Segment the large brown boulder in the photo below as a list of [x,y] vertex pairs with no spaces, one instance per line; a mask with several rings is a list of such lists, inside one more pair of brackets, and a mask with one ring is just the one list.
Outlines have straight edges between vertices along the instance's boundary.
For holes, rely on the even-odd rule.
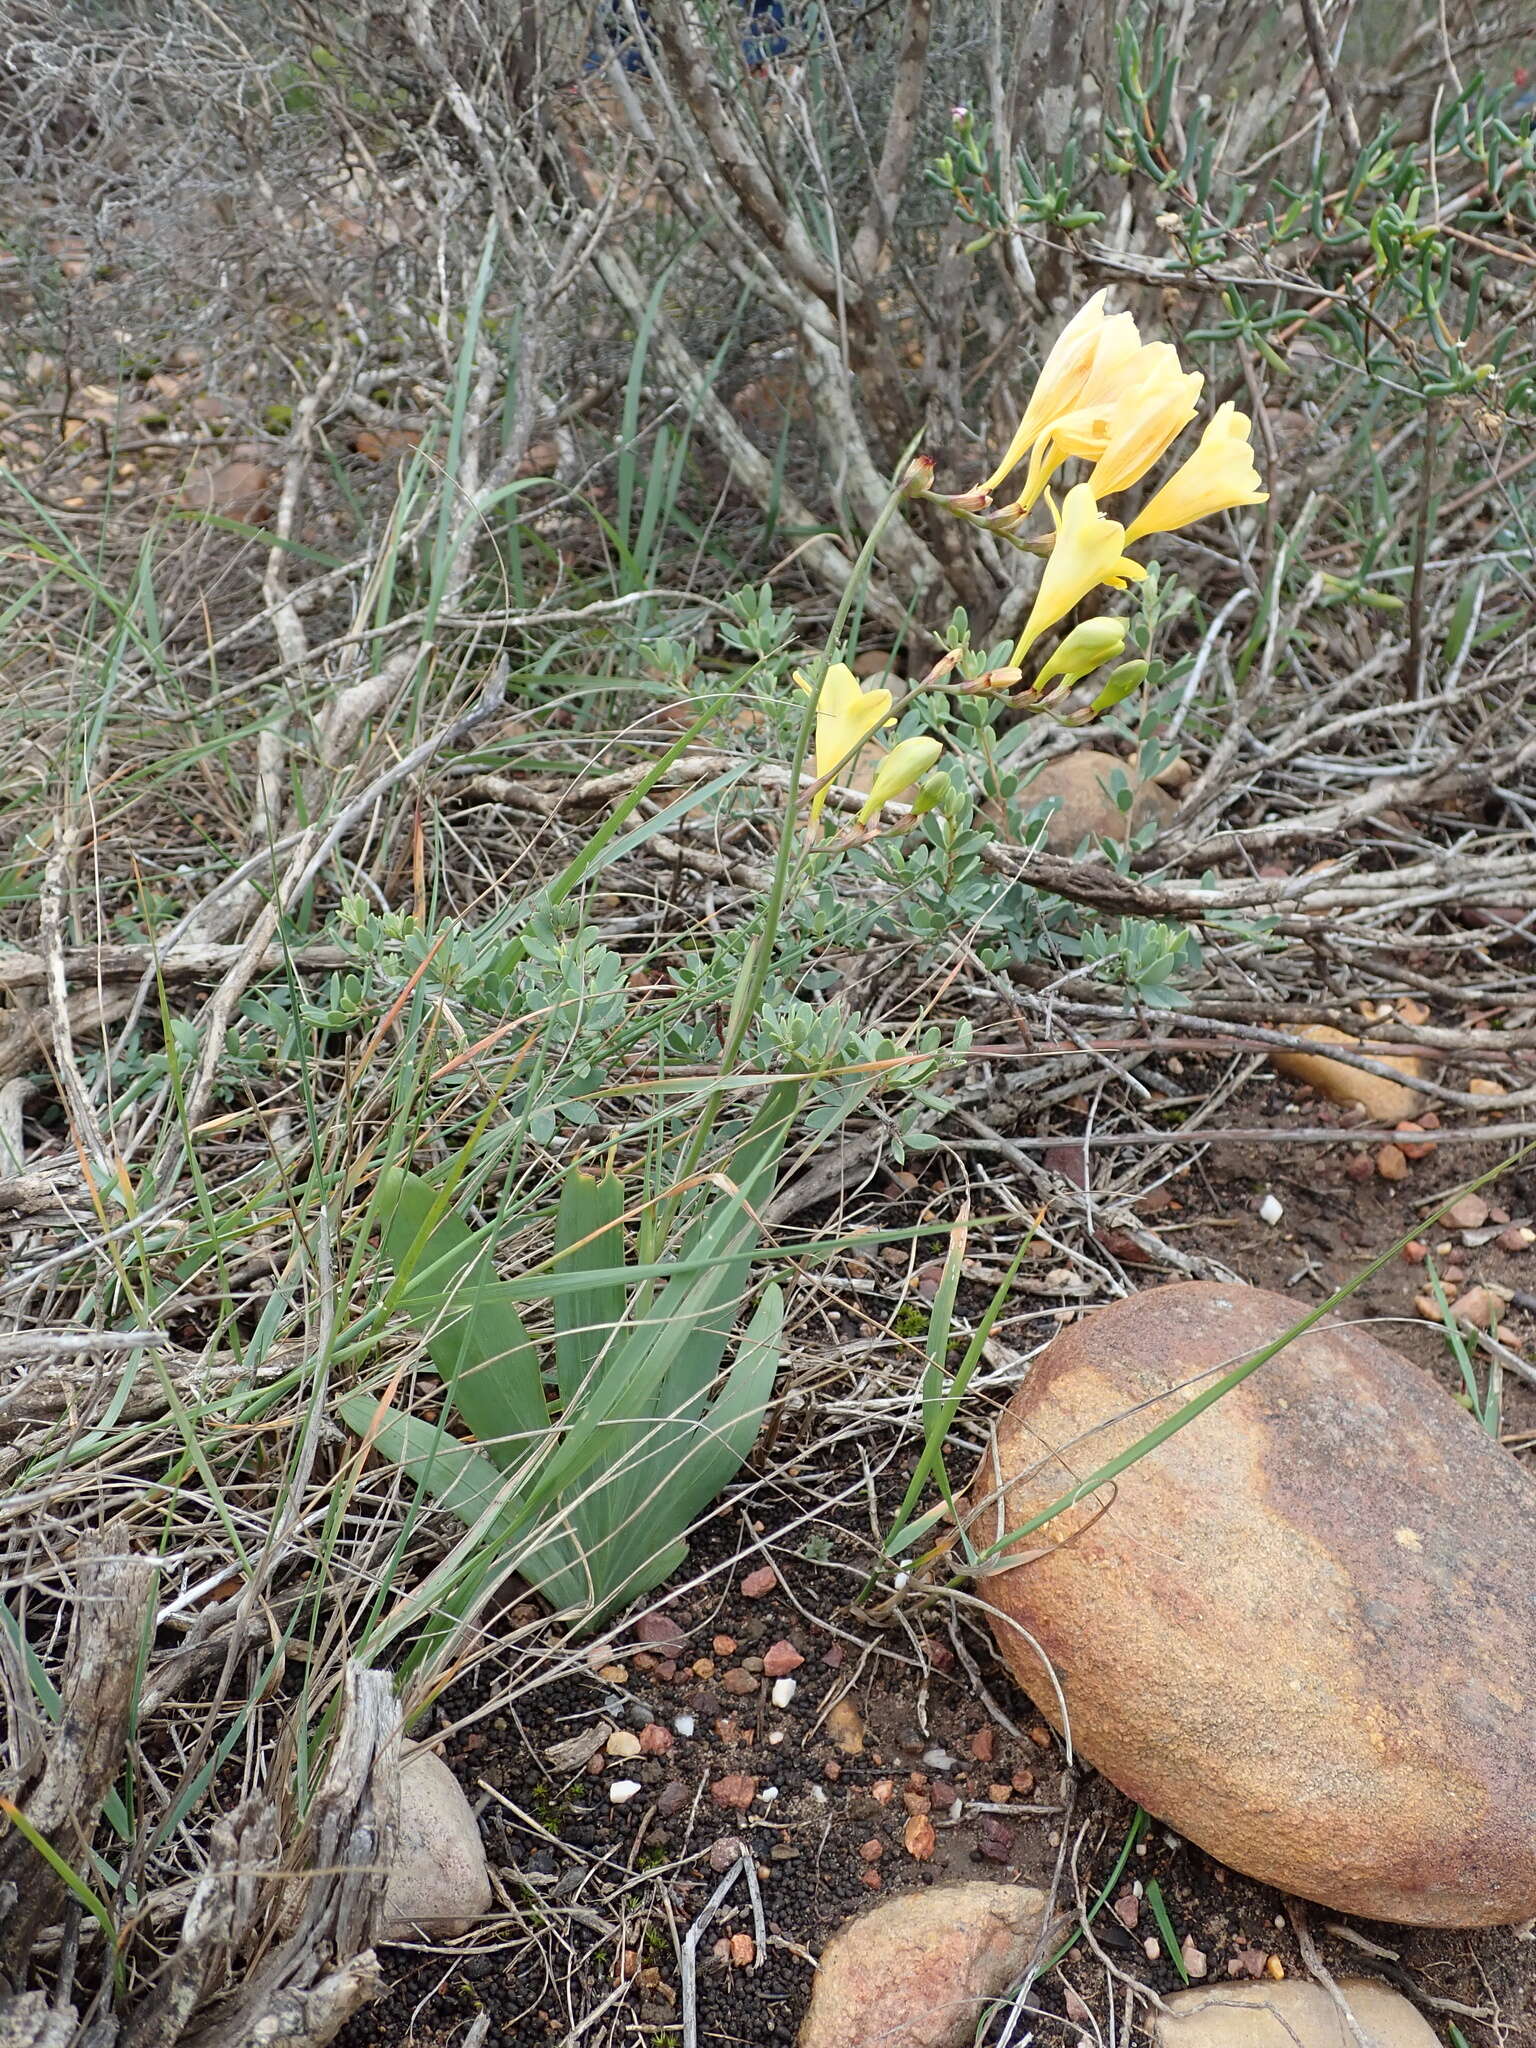
[[[1286,1348],[1122,1475],[1015,1547],[1047,1554],[987,1580],[1001,1652],[1044,1713],[1059,1722],[1055,1689],[1017,1622],[1055,1667],[1078,1750],[1128,1795],[1234,1869],[1338,1910],[1427,1925],[1501,1925],[1536,1916],[1536,1485],[1429,1377],[1365,1332],[1330,1320]],[[978,1478],[970,1533],[980,1545],[1019,1525],[1165,1419],[1228,1368],[1284,1334],[1305,1304],[1242,1285],[1188,1283],[1148,1291],[1097,1311],[1049,1344],[1000,1422],[996,1454]],[[986,1494],[1006,1484],[1005,1523]]]
[[1046,1938],[1047,1899],[1033,1887],[985,1882],[937,1886],[895,1897],[845,1923],[827,1944],[818,1967],[809,2010],[799,2036],[799,2048],[959,2048],[972,2042],[984,2002],[1002,1995],[1019,1979]]

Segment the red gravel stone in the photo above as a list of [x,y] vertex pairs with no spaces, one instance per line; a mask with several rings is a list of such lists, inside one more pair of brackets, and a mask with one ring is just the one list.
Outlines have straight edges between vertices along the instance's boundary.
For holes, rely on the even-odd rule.
[[750,1807],[758,1789],[759,1780],[754,1776],[733,1772],[711,1783],[710,1794],[712,1802],[723,1809],[744,1812]]
[[793,1643],[786,1639],[781,1639],[770,1646],[763,1656],[762,1665],[764,1674],[771,1679],[787,1676],[802,1666],[806,1660]]

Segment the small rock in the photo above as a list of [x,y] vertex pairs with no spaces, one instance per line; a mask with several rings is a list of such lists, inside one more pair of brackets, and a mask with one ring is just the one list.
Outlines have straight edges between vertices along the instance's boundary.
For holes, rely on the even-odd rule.
[[492,1893],[484,1847],[470,1803],[452,1770],[434,1752],[419,1748],[405,1757],[400,1776],[400,1799],[395,1856],[384,1890],[382,1942],[458,1937],[491,1910]]
[[861,1845],[859,1852],[860,1859],[866,1863],[874,1863],[879,1861],[884,1853],[885,1843],[878,1838],[871,1838]]
[[786,1639],[781,1639],[770,1646],[763,1656],[762,1663],[764,1674],[771,1679],[781,1678],[797,1670],[804,1664],[805,1660],[794,1644]]
[[1160,1943],[1156,1937],[1148,1936],[1143,1940],[1143,1950],[1148,1962],[1154,1962],[1160,1959],[1162,1952]]
[[857,1709],[850,1698],[845,1696],[834,1704],[828,1712],[824,1725],[826,1733],[837,1749],[845,1755],[854,1756],[862,1754],[864,1747],[864,1727]]
[[745,1852],[745,1846],[738,1837],[726,1836],[718,1839],[710,1846],[707,1858],[711,1871],[718,1875],[722,1875],[738,1863]]
[[903,1832],[903,1841],[907,1854],[915,1860],[930,1861],[936,1848],[936,1832],[930,1818],[925,1814],[917,1813],[908,1819]]
[[652,1723],[640,1732],[638,1739],[640,1753],[652,1757],[666,1754],[674,1745],[674,1733],[658,1723]]
[[1139,1923],[1140,1901],[1133,1892],[1127,1892],[1113,1902],[1112,1910],[1123,1926],[1129,1931],[1134,1931]]
[[1011,1863],[1016,1845],[1013,1831],[992,1815],[983,1815],[978,1822],[976,1833],[976,1852],[982,1859],[1003,1864]]
[[755,1777],[739,1773],[725,1775],[710,1785],[710,1798],[715,1805],[725,1810],[747,1811],[757,1794],[759,1780]]
[[1425,1292],[1414,1295],[1414,1307],[1416,1315],[1422,1320],[1433,1323],[1443,1323],[1443,1316],[1440,1306],[1432,1293]]
[[1459,1230],[1475,1230],[1481,1228],[1489,1219],[1489,1204],[1482,1196],[1474,1193],[1462,1197],[1445,1212],[1444,1221]]
[[747,1574],[741,1581],[740,1591],[744,1598],[755,1600],[763,1598],[775,1591],[778,1581],[774,1566],[764,1565]]
[[635,1626],[635,1635],[651,1652],[666,1657],[680,1657],[686,1648],[687,1636],[675,1621],[663,1613],[642,1616]]
[[1278,1224],[1284,1216],[1284,1206],[1273,1193],[1266,1193],[1258,1207],[1258,1214],[1262,1222],[1272,1227]]
[[1393,1143],[1383,1144],[1375,1155],[1375,1170],[1378,1176],[1389,1181],[1398,1181],[1405,1178],[1409,1170],[1408,1162],[1401,1148]]
[[893,1898],[843,1925],[823,1950],[798,2048],[961,2048],[973,2040],[981,2005],[1006,1991],[1021,1975],[1043,1934],[1048,1902],[1032,1887],[975,1882],[935,1886]]
[[743,1932],[736,1932],[729,1937],[729,1961],[734,1968],[749,1968],[754,1965],[756,1958],[755,1944],[752,1937]]
[[1507,1253],[1516,1254],[1528,1250],[1536,1240],[1536,1232],[1524,1225],[1517,1225],[1501,1232],[1496,1241],[1498,1248]]
[[691,1738],[695,1733],[697,1724],[695,1715],[691,1713],[685,1713],[675,1716],[673,1723],[673,1728],[677,1734],[685,1739]]
[[733,1668],[725,1673],[721,1682],[723,1690],[732,1696],[745,1697],[755,1693],[759,1688],[759,1680],[751,1673],[739,1668]]
[[[1024,809],[1051,799],[1056,806],[1047,823],[1044,843],[1050,851],[1073,855],[1085,839],[1105,838],[1120,844],[1147,823],[1165,824],[1172,816],[1177,804],[1157,783],[1140,781],[1135,764],[1100,749],[1081,748],[1047,761],[1020,792],[1018,801]],[[1129,812],[1121,810],[1109,790],[1122,777],[1133,793]]]
[[788,1708],[798,1689],[796,1682],[793,1678],[785,1677],[774,1681],[771,1692],[771,1701],[773,1706],[778,1709]]
[[643,1753],[640,1735],[628,1730],[616,1729],[609,1736],[604,1746],[608,1757],[618,1759],[631,1759]]
[[734,1655],[738,1647],[736,1639],[728,1635],[718,1634],[712,1639],[712,1649],[717,1657],[726,1658]]
[[610,1782],[608,1789],[609,1802],[616,1806],[627,1803],[639,1795],[643,1788],[639,1782],[634,1780],[621,1779]]
[[1507,1091],[1502,1084],[1486,1076],[1475,1076],[1468,1080],[1467,1092],[1492,1097],[1502,1097]]
[[1181,1955],[1186,1975],[1193,1980],[1203,1980],[1209,1973],[1209,1960],[1207,1954],[1198,1947],[1191,1935],[1184,1935],[1181,1945]]
[[[1404,1075],[1399,1082],[1315,1054],[1277,1051],[1270,1054],[1271,1064],[1281,1073],[1312,1086],[1333,1101],[1364,1108],[1369,1121],[1390,1126],[1413,1117],[1420,1098],[1413,1084],[1423,1076],[1423,1063],[1414,1054],[1378,1059],[1378,1063]],[[1322,1045],[1359,1046],[1360,1040],[1329,1025],[1304,1026],[1290,1034]]]
[[1453,1305],[1453,1312],[1457,1320],[1468,1323],[1483,1331],[1496,1331],[1501,1304],[1492,1290],[1482,1286],[1474,1286],[1458,1296]]
[[663,1819],[674,1818],[691,1802],[692,1794],[689,1787],[681,1781],[673,1780],[663,1786],[657,1798],[656,1807],[658,1816]]
[[1084,1140],[1050,1146],[1042,1156],[1042,1163],[1047,1170],[1053,1172],[1086,1193],[1090,1183],[1090,1175],[1087,1144]]
[[1344,1170],[1347,1178],[1355,1182],[1363,1182],[1374,1177],[1375,1170],[1374,1162],[1369,1155],[1363,1152],[1352,1152],[1345,1159]]
[[265,516],[271,507],[275,473],[261,464],[239,460],[225,462],[209,468],[194,468],[180,494],[179,503],[187,509],[215,513],[241,521],[252,521]]
[[1424,1265],[1427,1256],[1428,1248],[1423,1240],[1411,1240],[1404,1246],[1401,1256],[1405,1262],[1416,1265]]
[[[1152,2031],[1157,2048],[1356,2048],[1356,2039],[1330,1994],[1320,1985],[1293,1978],[1282,1983],[1266,1982],[1175,1993],[1167,1998],[1168,2012],[1155,2018]],[[1342,1979],[1339,1986],[1370,2048],[1437,2048],[1437,2035],[1404,1996],[1376,1980]]]
[[990,1764],[993,1760],[995,1752],[995,1729],[989,1724],[977,1731],[970,1739],[970,1752],[974,1761]]
[[1422,1126],[1410,1121],[1400,1121],[1396,1127],[1397,1134],[1396,1143],[1407,1159],[1416,1162],[1430,1156],[1436,1149],[1435,1141],[1422,1135]]

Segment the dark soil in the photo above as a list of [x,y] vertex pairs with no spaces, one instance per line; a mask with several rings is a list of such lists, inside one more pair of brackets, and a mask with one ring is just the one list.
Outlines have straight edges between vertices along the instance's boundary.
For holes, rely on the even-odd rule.
[[[1082,1839],[1077,1880],[1096,1898],[1137,1822],[1137,1810],[1090,1769],[1068,1770],[1058,1744],[968,1623],[952,1636],[940,1607],[881,1629],[853,1605],[881,1514],[889,1515],[904,1475],[839,1514],[815,1512],[850,1476],[821,1467],[810,1443],[772,1495],[755,1495],[753,1524],[719,1518],[702,1532],[659,1617],[679,1640],[643,1642],[615,1627],[589,1663],[525,1690],[507,1710],[476,1720],[481,1691],[466,1683],[438,1703],[449,1759],[475,1800],[509,1916],[461,1950],[390,1950],[391,1992],[340,2036],[344,2048],[450,2048],[486,2013],[491,2044],[681,2042],[679,1948],[744,1841],[757,1869],[766,1952],[740,1877],[698,1941],[698,2040],[710,2048],[769,2048],[794,2041],[820,1948],[844,1917],[902,1889],[965,1877],[1051,1884],[1066,1842]],[[1457,1184],[1496,1162],[1479,1147],[1441,1148],[1397,1181],[1351,1178],[1347,1139],[1336,1146],[1221,1147],[1141,1207],[1142,1220],[1173,1244],[1311,1304],[1350,1278]],[[1305,1973],[1286,1900],[1219,1865],[1151,1819],[1094,1923],[1095,1940],[1118,1969],[1165,1992],[1180,1984],[1147,1894],[1155,1878],[1175,1933],[1203,1953],[1210,1978]],[[1419,2001],[1441,2039],[1471,2048],[1525,2048],[1536,2042],[1536,1944],[1516,1929],[1461,1933],[1349,1922],[1313,1907],[1310,1926],[1333,1973],[1379,1975]],[[1353,1297],[1347,1313],[1382,1320],[1380,1335],[1459,1391],[1462,1379],[1444,1334],[1415,1314],[1424,1266],[1395,1257]],[[1426,1236],[1452,1270],[1517,1293],[1503,1337],[1527,1356],[1536,1355],[1536,1318],[1517,1304],[1536,1288],[1536,1249],[1516,1254],[1438,1226]],[[1036,1988],[1032,2039],[1048,2048],[1081,2038],[1061,2016],[1070,1987],[1105,2024],[1107,1971],[1083,1944]],[[549,1749],[594,1727],[641,1739],[642,1755],[557,1766]],[[1536,1395],[1512,1376],[1505,1381],[1505,1437],[1517,1454],[1536,1442]],[[1517,1223],[1536,1213],[1536,1175],[1515,1171],[1485,1195]],[[1285,1123],[1295,1091],[1250,1091],[1241,1121]],[[773,1705],[774,1645],[798,1655],[792,1699]],[[755,1598],[741,1590],[768,1557],[779,1577]],[[1285,1208],[1274,1227],[1256,1213],[1266,1191]],[[608,1797],[618,1779],[640,1786],[622,1805]]]

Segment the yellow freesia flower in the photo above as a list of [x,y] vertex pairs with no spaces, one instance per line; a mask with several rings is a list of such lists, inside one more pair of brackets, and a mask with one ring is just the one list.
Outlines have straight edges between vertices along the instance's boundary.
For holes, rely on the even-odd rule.
[[1098,465],[1091,480],[1097,499],[1107,496],[1143,476],[1193,417],[1204,377],[1183,371],[1176,350],[1168,343],[1153,343],[1141,348],[1135,361],[1124,368],[1117,383],[1102,396],[1086,393],[1084,402],[1054,422],[1035,447],[1018,508],[1028,511],[1063,460],[1071,457],[1092,460]]
[[[824,674],[816,707],[815,759],[817,778],[827,777],[855,755],[869,736],[888,720],[892,704],[892,693],[885,688],[864,689],[852,670],[844,663],[831,663]],[[826,791],[818,789],[811,802],[810,819],[814,823],[823,808]],[[813,694],[814,686],[801,671],[794,671],[793,681],[808,694]]]
[[942,743],[930,737],[914,736],[899,742],[885,755],[872,780],[868,798],[858,813],[858,822],[865,825],[880,809],[884,803],[897,797],[930,771],[943,752]]
[[1121,395],[1114,407],[1109,436],[1088,480],[1098,501],[1130,487],[1147,473],[1195,416],[1204,379],[1200,373],[1184,373],[1177,366],[1177,356],[1170,350],[1172,368],[1162,365],[1143,383]]
[[1142,347],[1133,317],[1127,313],[1105,315],[1106,289],[1092,296],[1058,336],[1046,358],[1023,417],[1000,463],[979,491],[988,497],[1019,463],[1053,422],[1085,402],[1085,393],[1092,391],[1091,403],[1114,388],[1115,382],[1136,358]]
[[1067,492],[1060,513],[1050,504],[1056,535],[1031,612],[1011,658],[1017,667],[1036,639],[1100,584],[1123,589],[1127,581],[1145,578],[1146,568],[1122,555],[1126,538],[1124,526],[1100,513],[1091,486],[1084,482]]
[[1067,635],[1035,678],[1032,689],[1037,694],[1052,680],[1059,676],[1076,682],[1108,660],[1118,657],[1124,651],[1128,630],[1127,619],[1103,616],[1082,622]]
[[1154,533],[1172,531],[1227,509],[1266,502],[1269,494],[1262,490],[1249,443],[1251,420],[1229,403],[1223,403],[1205,429],[1198,447],[1137,515],[1127,532],[1127,542]]

